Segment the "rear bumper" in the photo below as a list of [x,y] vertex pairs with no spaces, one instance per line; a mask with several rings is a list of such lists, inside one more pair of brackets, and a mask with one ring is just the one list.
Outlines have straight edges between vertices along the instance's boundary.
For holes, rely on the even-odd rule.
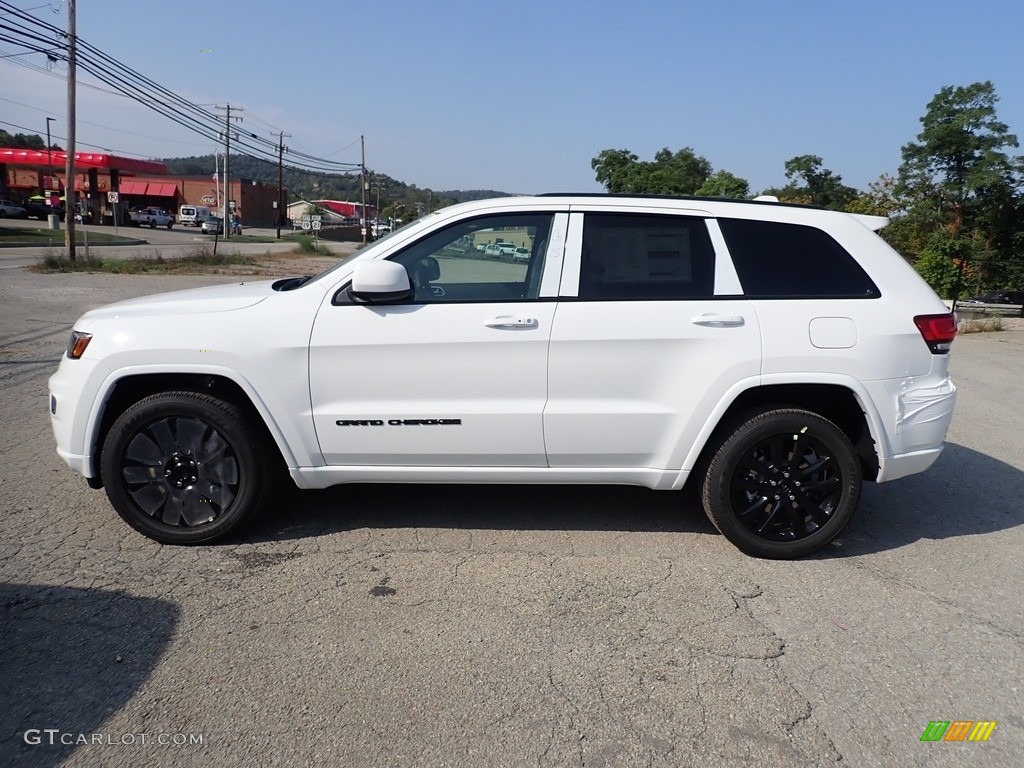
[[893,480],[927,470],[939,456],[955,409],[957,390],[948,376],[937,381],[933,378],[907,379],[897,382],[874,382],[874,399],[888,424],[891,441],[888,451],[880,452],[877,482]]
[[898,479],[925,471],[936,461],[943,450],[941,446],[940,447],[917,452],[902,454],[880,460],[878,474],[875,482],[884,482]]

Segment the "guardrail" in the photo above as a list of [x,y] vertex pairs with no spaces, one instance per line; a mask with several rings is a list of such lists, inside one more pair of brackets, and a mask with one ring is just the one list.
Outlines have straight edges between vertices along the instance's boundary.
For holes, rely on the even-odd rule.
[[1024,317],[1024,305],[1002,304],[973,303],[965,302],[955,302],[953,306],[953,310],[960,315],[966,315],[970,314],[981,315],[998,315],[1016,317]]

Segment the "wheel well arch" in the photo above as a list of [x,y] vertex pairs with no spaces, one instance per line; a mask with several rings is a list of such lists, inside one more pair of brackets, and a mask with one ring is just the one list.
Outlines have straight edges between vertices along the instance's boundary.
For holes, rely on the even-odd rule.
[[[243,387],[227,376],[207,373],[142,373],[122,377],[115,382],[105,400],[100,418],[90,446],[90,455],[97,461],[110,428],[122,413],[135,403],[150,395],[171,391],[188,391],[212,395],[233,404],[255,425],[262,430],[264,442],[283,468],[287,463],[279,445],[259,410]],[[102,487],[98,471],[95,477],[89,480],[92,487]]]
[[705,467],[724,436],[752,414],[778,408],[801,408],[815,413],[831,421],[848,436],[862,465],[864,480],[875,480],[879,470],[878,452],[864,411],[854,391],[840,384],[821,383],[770,384],[753,387],[740,393],[725,411],[700,453],[696,466]]

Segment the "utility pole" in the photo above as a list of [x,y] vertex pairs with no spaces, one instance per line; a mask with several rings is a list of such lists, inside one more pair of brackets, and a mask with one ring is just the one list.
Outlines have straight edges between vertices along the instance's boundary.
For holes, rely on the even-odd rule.
[[[224,178],[224,204],[222,213],[225,239],[230,239],[230,222],[229,218],[230,206],[230,197],[229,164],[232,112],[232,108],[229,103],[224,107],[217,106],[216,108],[226,110],[225,149]],[[234,117],[235,121],[242,122],[242,117]],[[236,106],[235,111],[245,111]]]
[[47,156],[48,160],[47,171],[47,176],[49,180],[44,188],[52,190],[52,157],[51,142],[50,123],[56,121],[56,118],[46,117],[47,135]]
[[278,179],[278,192],[277,197],[278,201],[277,208],[277,231],[276,236],[279,240],[281,236],[281,223],[283,215],[283,205],[282,201],[283,183],[283,153],[287,150],[283,143],[283,139],[286,135],[282,130],[279,135],[279,156]]
[[367,229],[369,223],[366,214],[366,176],[365,153],[365,143],[364,136],[361,134],[361,174],[360,179],[361,193],[362,243],[364,246],[367,242]]
[[68,14],[68,35],[67,116],[66,179],[65,184],[66,244],[69,261],[75,261],[75,218],[74,213],[77,207],[75,203],[75,168],[76,86],[76,15],[75,0],[67,0]]
[[375,216],[379,221],[380,213],[380,194],[382,186],[380,178],[376,175],[374,175],[374,179],[376,190],[376,195]]

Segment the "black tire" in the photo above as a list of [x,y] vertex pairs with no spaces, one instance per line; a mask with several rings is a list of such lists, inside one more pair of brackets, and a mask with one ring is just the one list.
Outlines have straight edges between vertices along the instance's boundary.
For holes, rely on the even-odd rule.
[[834,423],[812,412],[796,409],[781,409],[748,416],[728,430],[710,461],[703,481],[702,499],[705,512],[719,531],[734,545],[750,556],[773,559],[794,559],[812,553],[835,539],[850,522],[859,501],[863,471],[850,440]]
[[139,532],[161,543],[187,545],[211,542],[243,527],[259,510],[273,484],[274,476],[263,434],[234,404],[204,394],[184,391],[153,394],[130,407],[113,424],[104,442],[99,466],[109,500],[123,520]]
[[173,225],[173,222],[168,222],[167,225],[166,224],[168,230],[171,230]]
[[153,229],[157,228],[156,227],[156,220],[154,219],[150,219],[149,222],[149,226]]

